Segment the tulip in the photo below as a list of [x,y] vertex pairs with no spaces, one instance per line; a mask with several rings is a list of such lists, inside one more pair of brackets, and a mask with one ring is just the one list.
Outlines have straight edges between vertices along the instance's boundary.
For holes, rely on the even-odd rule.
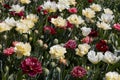
[[91,63],[96,64],[100,62],[103,58],[103,53],[102,52],[98,52],[96,53],[95,51],[91,50],[90,52],[89,50],[87,57],[88,55],[88,59]]
[[120,56],[116,56],[118,55],[111,53],[113,52],[107,51],[104,53],[103,60],[105,62],[111,64],[117,63],[120,59]]

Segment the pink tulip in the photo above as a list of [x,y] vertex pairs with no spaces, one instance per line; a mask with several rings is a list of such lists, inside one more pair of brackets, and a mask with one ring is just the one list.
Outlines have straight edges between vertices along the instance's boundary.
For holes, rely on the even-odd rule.
[[77,13],[77,8],[72,8],[68,9],[69,12],[72,13]]
[[119,31],[120,31],[120,24],[118,23],[116,24],[114,24],[113,28]]
[[7,48],[3,50],[3,53],[8,56],[13,54],[14,52],[14,47],[9,47],[11,48]]
[[83,43],[91,43],[93,41],[91,37],[88,36],[84,38],[81,40]]

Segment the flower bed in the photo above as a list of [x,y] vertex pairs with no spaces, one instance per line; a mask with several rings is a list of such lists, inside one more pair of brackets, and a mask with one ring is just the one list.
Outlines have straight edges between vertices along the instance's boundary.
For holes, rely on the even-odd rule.
[[0,0],[0,76],[1,80],[120,80],[120,37],[119,39],[120,33],[120,0]]

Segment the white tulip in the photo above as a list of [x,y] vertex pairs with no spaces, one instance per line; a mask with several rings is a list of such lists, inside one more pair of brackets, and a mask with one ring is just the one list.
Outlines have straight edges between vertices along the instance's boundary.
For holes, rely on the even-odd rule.
[[57,8],[58,8],[60,12],[64,10],[65,9],[69,9],[70,8],[70,4],[68,0],[59,0],[58,5],[57,3]]
[[101,21],[108,23],[109,23],[113,20],[114,16],[110,14],[102,14],[100,20]]
[[15,26],[16,24],[16,22],[13,17],[11,18],[9,18],[9,17],[5,19],[5,23],[9,25],[11,27]]
[[109,51],[107,51],[104,53],[103,60],[105,62],[111,64],[113,64],[119,61],[120,60],[120,56],[118,56],[114,54]]
[[87,54],[89,50],[91,47],[91,46],[85,43],[84,44],[80,44],[79,43],[78,48],[75,49],[76,53],[76,55],[78,55],[82,57]]
[[77,14],[73,14],[71,15],[66,19],[71,23],[77,25],[84,23],[84,21],[81,16],[75,15]]
[[44,2],[43,6],[42,4],[43,9],[48,11],[49,12],[56,12],[57,8],[57,6],[56,2],[52,2],[49,0],[46,2]]
[[109,72],[105,74],[105,80],[120,80],[120,74],[117,72]]
[[112,29],[110,25],[111,24],[108,24],[104,22],[97,22],[97,24],[96,24],[98,28],[102,28],[103,30],[107,30]]
[[105,10],[104,8],[104,13],[107,14],[113,14],[113,11],[111,9],[107,8]]
[[19,1],[23,4],[28,4],[32,1],[28,0],[21,0]]
[[90,52],[89,50],[87,57],[88,55],[88,59],[91,63],[96,64],[100,62],[103,58],[103,53],[102,52],[98,52],[96,53],[95,51],[91,50]]
[[101,11],[101,6],[98,4],[92,3],[94,4],[90,5],[90,8],[95,11]]
[[51,47],[50,48],[49,54],[50,52],[51,56],[52,59],[58,59],[66,57],[64,55],[66,52],[67,54],[66,48],[62,47],[64,46],[59,45],[55,45]]
[[16,31],[20,32],[21,34],[24,33],[28,33],[29,31],[29,27],[25,24],[21,22],[18,21],[16,24]]
[[6,31],[11,30],[11,27],[7,24],[5,22],[1,22],[0,25],[0,32],[2,32]]
[[85,36],[89,35],[90,31],[91,33],[91,28],[83,27],[81,28],[82,32],[82,35]]
[[87,8],[82,10],[82,15],[90,19],[95,17],[95,10],[94,12],[91,8]]
[[17,4],[18,5],[12,5],[10,10],[8,11],[16,11],[14,12],[18,13],[22,11],[24,11],[24,6],[21,7],[21,6]]

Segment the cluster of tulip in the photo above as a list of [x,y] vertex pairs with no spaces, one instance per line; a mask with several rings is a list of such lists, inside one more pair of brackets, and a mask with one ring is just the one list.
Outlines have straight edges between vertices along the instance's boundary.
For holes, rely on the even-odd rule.
[[119,12],[120,6],[120,1],[118,0],[87,0],[8,0],[0,0],[0,57],[0,76],[1,80],[58,80],[115,80],[120,80],[120,37],[119,39],[120,33],[120,10]]

